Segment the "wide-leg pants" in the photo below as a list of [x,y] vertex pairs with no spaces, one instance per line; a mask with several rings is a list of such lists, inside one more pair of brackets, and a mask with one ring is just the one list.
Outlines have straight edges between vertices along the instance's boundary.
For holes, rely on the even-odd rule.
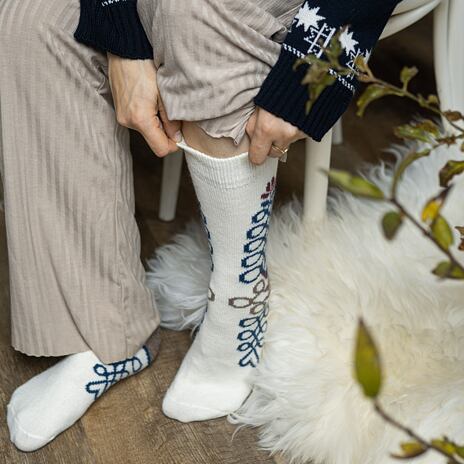
[[145,285],[145,274],[140,259],[140,239],[134,216],[133,180],[128,131],[116,123],[107,76],[106,56],[78,43],[72,38],[79,16],[79,0],[0,0],[0,165],[3,180],[10,276],[12,343],[14,348],[30,355],[58,356],[92,349],[103,362],[114,362],[130,356],[139,349],[159,324],[151,293]]

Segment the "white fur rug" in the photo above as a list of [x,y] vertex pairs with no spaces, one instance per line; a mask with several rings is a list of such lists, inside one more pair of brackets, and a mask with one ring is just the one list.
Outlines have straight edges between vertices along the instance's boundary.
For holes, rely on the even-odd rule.
[[[327,221],[317,229],[303,224],[300,220],[301,205],[295,202],[280,209],[274,217],[269,240],[269,264],[272,287],[270,320],[262,362],[256,373],[256,387],[246,403],[233,419],[236,423],[260,427],[261,446],[273,452],[283,451],[294,462],[322,464],[385,464],[395,462],[389,455],[405,437],[378,419],[370,403],[362,395],[352,376],[352,354],[358,317],[362,315],[372,330],[381,348],[387,380],[382,395],[382,403],[394,416],[427,438],[445,435],[464,443],[464,283],[438,281],[429,271],[444,257],[409,225],[401,230],[397,239],[391,243],[385,241],[378,225],[385,206],[378,203],[358,200],[342,192],[331,200],[331,212]],[[206,304],[209,270],[209,258],[202,228],[192,223],[185,233],[175,237],[173,244],[158,250],[157,258],[151,261],[150,285],[155,289],[165,327],[181,330],[193,326],[200,321]],[[437,170],[448,159],[462,159],[458,151],[441,149],[415,164],[407,173],[402,185],[401,196],[411,211],[419,212],[427,199],[438,190]],[[443,212],[453,225],[464,225],[464,178],[460,176]],[[382,165],[369,171],[367,176],[386,186],[392,173]],[[421,464],[443,462],[434,453],[413,461]],[[395,150],[400,157],[404,148]]]

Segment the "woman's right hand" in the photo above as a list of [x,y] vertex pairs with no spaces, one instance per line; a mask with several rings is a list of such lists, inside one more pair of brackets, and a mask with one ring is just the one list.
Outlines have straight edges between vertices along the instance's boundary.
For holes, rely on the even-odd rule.
[[125,59],[108,53],[109,71],[109,79],[115,107],[117,120],[122,126],[136,130],[141,133],[154,153],[161,158],[178,150],[176,143],[181,140],[181,123],[177,121],[169,121],[158,91],[156,69],[152,60],[135,60]]

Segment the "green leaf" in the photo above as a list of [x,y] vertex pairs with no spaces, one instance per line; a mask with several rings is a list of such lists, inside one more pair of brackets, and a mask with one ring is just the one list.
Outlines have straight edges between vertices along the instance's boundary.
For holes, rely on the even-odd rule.
[[432,121],[428,120],[425,120],[420,123],[414,124],[407,124],[399,126],[394,129],[394,134],[398,137],[406,140],[410,140],[421,141],[426,143],[430,143],[433,139],[438,137],[440,133],[438,126]]
[[392,240],[396,235],[399,229],[403,223],[403,218],[401,214],[395,211],[392,211],[385,214],[382,220],[382,226],[385,237],[389,240]]
[[355,60],[355,65],[361,72],[366,73],[366,74],[370,72],[370,69],[366,60],[364,56],[360,55],[358,55]]
[[438,96],[434,94],[430,94],[426,99],[423,95],[417,93],[418,102],[421,107],[429,108],[434,107],[439,107],[439,104],[440,105]]
[[417,75],[418,71],[419,70],[415,67],[404,67],[401,72],[400,77],[400,79],[403,84],[403,90],[407,90],[409,82]]
[[328,174],[331,183],[351,193],[356,196],[364,197],[375,200],[383,200],[385,197],[381,189],[374,184],[361,177],[353,175],[349,172],[338,170],[330,170]]
[[440,181],[440,185],[443,187],[447,187],[452,179],[457,175],[464,173],[464,161],[457,161],[450,160],[446,164],[440,171],[439,175]]
[[357,333],[355,355],[355,378],[362,388],[365,395],[370,398],[376,398],[380,392],[382,384],[382,374],[380,356],[374,341],[363,321],[360,320]]
[[308,115],[311,110],[312,106],[326,88],[331,86],[335,81],[336,77],[328,74],[321,78],[319,84],[311,84],[309,87],[309,92],[310,96],[306,106],[306,112]]
[[444,261],[439,263],[436,268],[432,271],[434,275],[444,279],[464,280],[464,270],[460,267],[459,267],[448,261]]
[[442,215],[438,215],[432,223],[431,228],[431,232],[433,237],[442,249],[448,250],[450,246],[454,243],[454,238],[452,230],[448,223]]
[[366,88],[362,94],[358,99],[356,103],[358,108],[357,113],[358,116],[362,117],[368,105],[374,101],[389,95],[403,96],[402,93],[394,89],[385,86],[380,84],[371,84]]
[[402,454],[392,454],[392,457],[398,459],[411,459],[422,455],[428,450],[425,446],[418,442],[408,442],[404,443],[401,443],[400,446]]
[[455,454],[456,450],[456,445],[448,440],[449,439],[443,438],[445,439],[435,439],[431,440],[431,444],[445,452],[451,455]]
[[429,104],[435,105],[439,105],[439,101],[438,96],[434,94],[429,94],[431,95],[428,95],[426,102]]
[[464,446],[456,446],[456,453],[459,457],[464,458]]
[[397,187],[402,176],[408,167],[414,162],[419,159],[428,156],[431,152],[430,148],[419,152],[414,152],[410,153],[402,159],[397,168],[395,172],[392,187],[392,196],[396,196]]

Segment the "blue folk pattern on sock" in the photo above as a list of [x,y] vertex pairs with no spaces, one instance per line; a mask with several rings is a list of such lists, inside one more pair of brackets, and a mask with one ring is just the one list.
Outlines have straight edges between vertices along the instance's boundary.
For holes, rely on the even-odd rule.
[[200,205],[200,212],[205,232],[206,232],[208,243],[209,250],[210,254],[211,264],[211,271],[214,271],[214,263],[213,258],[214,250],[212,244],[210,231],[208,227],[208,223],[207,219],[202,210]]
[[269,311],[269,307],[267,303],[260,313],[255,316],[245,318],[240,321],[239,326],[242,329],[237,338],[241,342],[238,346],[238,351],[244,354],[239,361],[239,365],[242,367],[249,367],[256,368],[260,359],[260,352],[264,342],[264,336],[267,329],[267,318]]
[[261,195],[262,200],[260,210],[252,216],[252,223],[250,229],[247,230],[246,237],[247,241],[244,247],[244,256],[241,262],[241,266],[243,270],[239,277],[240,282],[247,284],[252,284],[262,275],[267,276],[267,269],[265,255],[265,247],[266,247],[269,225],[275,193],[275,177],[266,185],[266,192]]
[[244,246],[244,256],[241,262],[242,272],[239,276],[239,281],[244,284],[254,284],[252,297],[238,297],[229,299],[229,305],[238,309],[248,309],[250,316],[239,320],[239,333],[237,337],[239,344],[236,350],[242,354],[238,363],[240,367],[247,367],[256,368],[259,362],[261,348],[263,347],[264,337],[267,327],[267,318],[269,311],[268,303],[269,291],[268,276],[265,253],[270,220],[275,193],[276,179],[273,177],[266,187],[266,191],[261,196],[262,201],[258,212],[252,216],[251,227],[247,230],[246,237],[247,241]]
[[146,356],[146,362],[144,363],[140,357],[135,356],[118,362],[107,364],[102,364],[98,363],[93,366],[93,372],[100,378],[86,384],[85,388],[88,393],[94,396],[95,400],[98,398],[117,382],[129,376],[137,373],[152,362],[152,358],[148,349],[145,345],[143,348]]

